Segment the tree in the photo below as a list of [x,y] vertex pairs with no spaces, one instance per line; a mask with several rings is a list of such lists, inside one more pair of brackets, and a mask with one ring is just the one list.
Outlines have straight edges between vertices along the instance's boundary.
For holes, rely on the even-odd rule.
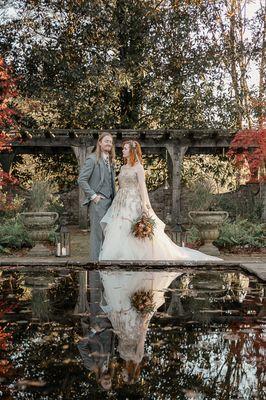
[[101,2],[39,0],[28,2],[20,0],[13,3],[17,8],[17,13],[11,21],[7,16],[1,24],[2,37],[0,43],[3,53],[13,61],[17,74],[22,74],[24,78],[19,84],[22,97],[20,106],[33,116],[38,126],[89,128],[123,127],[132,128],[162,128],[219,126],[223,127],[234,124],[234,116],[231,112],[230,96],[222,91],[223,81],[221,64],[217,49],[217,43],[211,37],[210,32],[217,16],[208,1],[182,1],[124,0]]
[[249,182],[266,182],[266,129],[260,128],[258,129],[242,130],[237,132],[235,136],[230,145],[230,148],[228,154],[234,161],[235,165],[241,169],[247,165],[250,172],[249,178]]
[[[254,121],[261,119],[264,99],[265,81],[265,8],[259,3],[255,15],[248,16],[249,1],[243,0],[219,0],[212,2],[205,0],[144,0],[140,2],[136,0],[85,1],[55,0],[5,0],[9,7],[14,5],[16,12],[12,18],[7,14],[0,19],[0,51],[13,62],[16,73],[24,77],[19,83],[20,94],[20,106],[31,118],[28,123],[34,127],[117,128],[121,127],[150,129],[163,128],[196,128],[217,127],[235,129],[254,126]],[[259,81],[251,83],[249,78],[255,69],[258,73]]]
[[14,99],[17,97],[18,93],[17,94],[16,82],[14,78],[12,78],[10,68],[8,68],[3,59],[4,58],[0,58],[0,151],[9,149],[12,141],[12,138],[8,135],[7,131],[16,124],[14,118],[17,113],[17,111],[13,104]]
[[[265,105],[265,80],[266,52],[265,48],[266,26],[265,4],[261,1],[257,3],[257,9],[253,16],[249,16],[249,10],[252,2],[245,0],[220,0],[211,5],[212,12],[215,17],[210,33],[216,43],[218,56],[224,69],[224,73],[228,78],[224,85],[232,96],[232,110],[235,115],[236,124],[236,128],[241,130],[245,128],[252,129],[256,124],[262,126],[263,120],[263,105]],[[257,84],[251,79],[254,74],[258,74],[258,79]],[[228,88],[228,80],[231,85]]]
[[[18,94],[16,84],[16,80],[12,77],[10,68],[6,64],[2,58],[0,58],[0,151],[11,151],[11,145],[14,138],[10,136],[10,129],[16,127],[16,122],[15,118],[18,114],[14,101]],[[3,187],[18,182],[11,175],[5,172],[0,168],[0,189],[3,189]],[[1,201],[4,194],[0,192]]]

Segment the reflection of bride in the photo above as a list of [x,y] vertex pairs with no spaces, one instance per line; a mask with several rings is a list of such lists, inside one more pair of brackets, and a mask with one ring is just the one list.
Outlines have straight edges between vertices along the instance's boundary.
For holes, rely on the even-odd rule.
[[[104,231],[105,237],[99,257],[99,260],[197,260],[195,261],[219,260],[219,259],[191,249],[177,246],[168,236],[164,231],[165,225],[156,215],[151,207],[145,181],[145,176],[142,161],[141,147],[137,141],[126,141],[123,145],[123,156],[126,163],[122,168],[118,177],[119,183],[119,189],[111,206],[101,221],[101,225]],[[154,219],[156,223],[152,240],[148,239],[141,240],[133,236],[131,232],[132,222],[140,217],[143,212]]]
[[[103,298],[105,305],[102,305],[102,309],[106,312],[116,334],[118,338],[118,349],[120,356],[125,362],[125,368],[124,373],[129,374],[129,367],[134,374],[140,371],[139,365],[143,359],[144,353],[144,344],[150,319],[159,307],[164,304],[165,300],[164,295],[164,290],[168,288],[172,281],[182,274],[181,273],[164,271],[127,271],[101,271],[100,274],[104,290]],[[153,310],[144,314],[137,311],[131,304],[131,296],[139,290],[149,291],[152,290],[153,294]],[[125,380],[130,381],[127,377]]]

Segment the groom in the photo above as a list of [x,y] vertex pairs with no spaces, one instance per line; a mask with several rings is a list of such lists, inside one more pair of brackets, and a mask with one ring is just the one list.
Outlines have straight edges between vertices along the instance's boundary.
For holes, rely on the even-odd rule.
[[78,179],[78,183],[83,190],[87,198],[83,205],[89,205],[90,227],[91,227],[90,236],[90,257],[91,261],[98,261],[103,239],[103,233],[100,224],[101,220],[107,211],[111,204],[115,195],[115,178],[114,165],[115,151],[112,137],[110,133],[104,132],[99,137],[97,142],[96,151],[89,155],[81,169],[80,174]]

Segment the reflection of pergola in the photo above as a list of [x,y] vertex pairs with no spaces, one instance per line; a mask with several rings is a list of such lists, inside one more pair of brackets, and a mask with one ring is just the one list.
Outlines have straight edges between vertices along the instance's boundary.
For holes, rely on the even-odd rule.
[[[122,141],[126,138],[139,140],[145,154],[163,154],[167,151],[169,155],[169,172],[172,191],[172,222],[180,222],[180,201],[181,189],[180,182],[182,161],[185,154],[217,154],[222,153],[229,144],[234,132],[223,131],[215,129],[203,130],[187,129],[189,130],[104,130],[112,133],[117,148],[121,147]],[[3,168],[7,172],[9,171],[14,158],[17,154],[26,153],[37,154],[44,153],[49,154],[74,152],[78,162],[79,168],[84,164],[86,158],[92,151],[96,143],[97,138],[100,130],[57,129],[34,132],[34,137],[28,133],[23,136],[21,141],[13,143],[13,153],[1,153],[0,158]],[[87,212],[86,208],[81,206],[84,200],[84,195],[82,191],[79,192],[79,222],[81,227],[85,227],[87,223]]]

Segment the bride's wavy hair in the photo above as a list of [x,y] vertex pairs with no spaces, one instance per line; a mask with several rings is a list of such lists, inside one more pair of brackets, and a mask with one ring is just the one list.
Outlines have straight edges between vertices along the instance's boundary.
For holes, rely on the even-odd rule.
[[[100,134],[98,139],[95,152],[96,152],[96,156],[97,162],[98,162],[101,156],[101,152],[100,143],[103,139],[104,137],[109,136],[113,138],[111,134],[108,132],[104,132]],[[115,163],[115,147],[114,142],[110,153],[110,163],[113,164]]]
[[[134,166],[137,162],[141,162],[139,163],[143,164],[142,156],[142,152],[140,144],[135,140],[126,140],[122,142],[122,147],[123,149],[126,144],[129,144],[130,149],[129,162],[131,166]],[[126,165],[127,163],[127,159],[124,159],[125,163]]]
[[135,362],[131,360],[127,363],[126,368],[125,368],[128,374],[127,379],[125,383],[130,384],[135,384],[139,379],[141,371],[141,364],[139,363],[135,363]]

